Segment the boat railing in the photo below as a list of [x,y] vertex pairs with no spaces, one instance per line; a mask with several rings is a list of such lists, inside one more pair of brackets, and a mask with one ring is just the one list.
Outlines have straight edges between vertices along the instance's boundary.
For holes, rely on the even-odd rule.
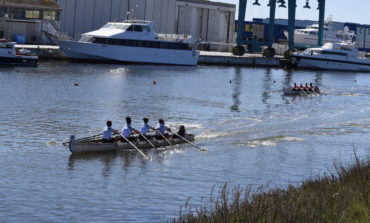
[[151,22],[152,21],[142,20],[124,20],[124,23],[140,24],[150,24]]

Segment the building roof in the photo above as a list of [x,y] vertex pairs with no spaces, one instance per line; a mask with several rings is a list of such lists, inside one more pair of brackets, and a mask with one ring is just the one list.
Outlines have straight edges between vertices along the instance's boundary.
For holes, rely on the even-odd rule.
[[205,4],[217,6],[231,8],[236,8],[236,5],[235,4],[231,4],[225,3],[217,2],[206,0],[179,0],[177,1],[186,2],[200,4]]
[[61,10],[58,5],[54,0],[0,0],[0,6],[9,6],[18,7],[29,8],[46,9],[51,10],[49,9],[56,10]]

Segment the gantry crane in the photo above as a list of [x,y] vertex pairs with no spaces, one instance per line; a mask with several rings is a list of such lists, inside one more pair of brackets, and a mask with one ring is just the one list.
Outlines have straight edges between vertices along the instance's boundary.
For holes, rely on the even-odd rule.
[[[247,40],[243,39],[244,25],[245,15],[247,4],[247,0],[239,0],[239,6],[238,21],[237,32],[236,45],[232,51],[234,55],[242,55],[245,53],[245,49],[243,45],[251,45],[251,52],[255,51],[262,46],[267,46],[267,48],[263,50],[263,55],[267,57],[272,57],[275,55],[275,51],[273,47],[273,41],[275,21],[275,17],[276,7],[277,3],[280,3],[279,7],[286,7],[286,1],[288,2],[288,51],[286,52],[286,56],[289,56],[292,51],[294,47],[294,34],[297,0],[268,0],[269,1],[268,5],[270,8],[269,24],[268,37],[267,41],[255,40]],[[319,22],[318,43],[319,47],[323,45],[323,34],[325,14],[325,0],[317,0],[318,4],[319,16]],[[310,9],[309,0],[305,0],[306,2],[304,8]],[[260,6],[259,0],[255,0],[252,6]]]

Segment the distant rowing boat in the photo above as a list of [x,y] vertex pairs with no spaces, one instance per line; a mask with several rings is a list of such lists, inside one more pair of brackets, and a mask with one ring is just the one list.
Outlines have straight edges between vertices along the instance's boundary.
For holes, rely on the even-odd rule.
[[305,90],[301,89],[297,90],[292,90],[292,88],[284,88],[283,90],[283,94],[287,96],[302,96],[314,94],[320,94],[320,90],[319,89],[311,90],[313,91],[309,90]]
[[[117,140],[111,143],[104,143],[99,139],[92,138],[84,139],[74,139],[74,136],[71,136],[69,143],[64,143],[64,145],[68,145],[69,149],[72,153],[95,152],[103,152],[124,151],[136,149],[127,142]],[[150,141],[154,146],[156,148],[161,147],[170,146],[169,141],[173,145],[187,143],[186,139],[191,142],[195,138],[193,134],[187,134],[185,138],[186,140],[179,138],[169,138],[168,141],[166,140],[151,139]],[[132,142],[137,148],[145,150],[145,149],[149,149],[153,148],[148,141],[142,140],[138,140],[133,142]]]

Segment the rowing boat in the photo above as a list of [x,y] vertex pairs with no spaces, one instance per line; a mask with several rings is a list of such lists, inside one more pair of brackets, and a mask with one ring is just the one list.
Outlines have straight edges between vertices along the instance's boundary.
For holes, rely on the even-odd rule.
[[320,94],[320,90],[318,89],[316,89],[312,91],[300,90],[293,90],[290,88],[283,88],[283,94],[287,96],[302,96],[316,94]]
[[[84,139],[75,139],[75,135],[72,135],[69,142],[63,145],[68,145],[69,149],[72,153],[95,152],[104,152],[123,151],[127,151],[135,149],[132,145],[125,141],[118,140],[118,139],[113,142],[103,142],[99,139],[92,138]],[[191,142],[195,138],[193,134],[187,134],[185,138],[186,140],[179,138],[168,138],[168,141],[166,140],[151,139],[150,142],[153,144],[155,148],[169,146],[169,141],[173,145],[187,143],[186,139]],[[151,144],[147,141],[143,140],[137,140],[132,142],[137,148],[144,150],[153,148]]]

